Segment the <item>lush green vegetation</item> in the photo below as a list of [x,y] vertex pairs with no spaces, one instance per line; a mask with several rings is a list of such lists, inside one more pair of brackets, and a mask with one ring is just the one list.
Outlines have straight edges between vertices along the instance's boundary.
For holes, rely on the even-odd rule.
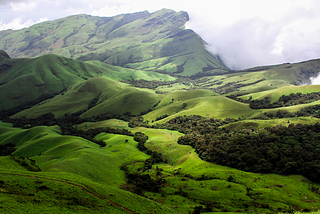
[[109,64],[138,70],[151,71],[156,71],[164,73],[176,74],[182,76],[190,76],[204,70],[213,70],[218,68],[227,69],[224,64],[220,60],[213,56],[205,49],[203,40],[191,30],[184,29],[184,25],[189,19],[187,12],[176,12],[172,10],[164,9],[154,13],[144,12],[120,15],[113,17],[98,17],[86,15],[77,15],[61,19],[38,24],[25,29],[14,31],[7,31],[0,36],[0,49],[5,51],[12,57],[34,57],[46,54],[55,54],[84,61],[97,60]]
[[11,59],[6,52],[0,51],[0,170],[0,209],[8,213],[30,212],[38,213],[179,213],[230,212],[270,213],[303,211],[308,212],[319,210],[320,192],[319,178],[320,174],[319,120],[320,116],[319,86],[298,86],[307,83],[320,72],[320,60],[312,60],[300,63],[260,67],[237,71],[228,70],[219,59],[206,51],[203,40],[192,31],[183,28],[188,18],[187,13],[163,9],[154,13],[143,12],[106,18],[80,15],[43,23],[17,31],[0,31],[0,49],[6,50],[12,57],[36,57]]
[[[102,133],[98,134],[95,139],[104,141],[106,146],[101,148],[85,141],[81,148],[80,138],[73,138],[67,135],[64,141],[57,132],[53,133],[48,130],[54,130],[60,132],[56,127],[45,129],[38,127],[22,130],[3,125],[1,129],[1,145],[11,141],[17,142],[17,149],[12,155],[17,156],[26,156],[35,160],[42,170],[41,174],[34,176],[47,177],[46,172],[55,172],[49,176],[58,176],[57,172],[68,172],[97,182],[105,188],[110,188],[110,185],[124,189],[143,196],[166,205],[182,213],[194,212],[198,210],[207,211],[237,211],[248,212],[256,210],[260,212],[266,212],[300,210],[318,210],[317,202],[319,196],[317,192],[319,185],[306,180],[301,176],[292,176],[286,177],[269,174],[256,174],[240,171],[234,169],[208,163],[199,159],[192,147],[176,144],[183,135],[174,131],[137,127],[133,129],[126,128],[135,133],[134,137]],[[170,127],[173,129],[181,124],[185,133],[199,133],[207,128],[207,134],[214,130],[219,131],[218,127],[224,124],[232,125],[235,120],[229,120],[207,119],[199,117],[182,117],[156,128]],[[120,127],[125,128],[125,123],[116,120],[79,124],[80,129],[93,131],[100,127]],[[55,202],[48,210],[54,212],[55,207],[65,207],[71,200],[78,201],[84,200],[82,194],[78,194],[77,199],[63,199],[59,194],[69,195],[64,190],[56,193],[55,197],[59,203]],[[90,204],[78,204],[76,209],[68,204],[66,209],[79,211],[96,207],[98,213],[104,210],[96,205],[103,202],[95,198]],[[38,193],[33,193],[32,184],[29,189],[22,185],[21,190],[30,192],[31,196],[25,197],[24,201],[19,203],[20,208],[28,204],[31,210],[34,205],[27,201],[38,197]],[[131,210],[146,209],[140,206],[133,208],[128,205],[128,201],[118,199],[117,203]],[[98,190],[93,188],[95,183],[85,182],[86,188],[90,188],[95,194]],[[169,213],[169,209],[166,211],[153,207],[154,212]],[[209,121],[217,126],[213,129],[208,125]],[[302,197],[307,197],[306,202],[298,202]],[[44,147],[44,142],[50,142],[51,146]],[[52,184],[46,183],[46,186],[53,190]],[[120,190],[118,197],[126,197]],[[283,198],[284,191],[291,196]],[[295,183],[296,189],[287,184]],[[72,179],[67,183],[79,183]],[[107,205],[102,205],[107,209],[112,209]],[[22,167],[17,161],[15,166]],[[42,198],[43,201],[51,201],[46,198]],[[114,196],[107,196],[111,201]],[[99,170],[92,169],[92,165]],[[138,148],[147,153],[140,152]],[[59,181],[65,181],[59,177]],[[103,154],[104,158],[98,157]],[[281,203],[275,202],[280,199]],[[195,119],[197,123],[191,122]],[[184,126],[191,123],[191,126]],[[17,183],[22,182],[16,179]]]
[[318,140],[318,130],[320,130],[319,123],[312,125],[289,125],[288,127],[280,126],[255,131],[254,127],[250,126],[246,129],[238,131],[221,131],[217,133],[208,133],[204,135],[188,134],[178,140],[178,143],[185,145],[192,145],[201,158],[207,161],[247,171],[262,173],[291,174],[301,174],[316,182],[317,182],[320,175],[320,150]]

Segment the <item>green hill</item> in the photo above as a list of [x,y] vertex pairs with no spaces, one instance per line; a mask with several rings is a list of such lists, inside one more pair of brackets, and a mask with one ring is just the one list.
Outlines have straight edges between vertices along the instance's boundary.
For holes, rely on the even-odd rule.
[[[17,31],[0,31],[0,65],[0,111],[0,117],[4,122],[0,121],[0,154],[12,156],[0,156],[0,208],[7,213],[31,212],[36,213],[206,213],[214,212],[291,213],[298,210],[307,212],[319,210],[320,188],[317,178],[320,173],[318,124],[320,116],[319,85],[308,85],[311,77],[316,77],[320,71],[320,60],[312,60],[299,63],[264,66],[237,71],[228,70],[219,59],[207,51],[201,38],[192,31],[183,28],[189,18],[187,13],[164,9],[154,13],[144,12],[107,17],[79,15],[42,23]],[[121,117],[127,122],[115,118]]]
[[139,71],[108,65],[101,63],[93,62],[87,63],[80,61],[55,55],[47,55],[36,58],[28,59],[9,59],[5,52],[1,52],[1,56],[3,60],[0,61],[0,88],[1,92],[0,97],[0,110],[14,107],[36,99],[45,94],[50,94],[57,93],[89,78],[98,77],[104,77],[116,80],[135,79],[139,80],[140,79],[164,81],[170,81],[175,80],[175,78],[165,74],[161,74],[153,72]]
[[199,115],[204,117],[221,118],[232,118],[247,117],[254,112],[248,105],[227,98],[222,96],[216,96],[212,97],[202,97],[190,99],[183,101],[175,102],[165,106],[157,108],[157,109],[145,115],[144,114],[144,119],[150,121],[155,121],[163,115],[167,115],[168,116],[158,122],[163,123],[175,117],[187,115]]
[[106,113],[106,112],[118,114],[123,114],[129,112],[134,114],[138,114],[152,108],[158,101],[162,95],[157,95],[152,91],[133,88],[122,83],[117,82],[104,78],[92,78],[71,87],[67,90],[51,99],[41,103],[33,107],[20,112],[13,117],[20,117],[34,118],[46,113],[54,113],[55,117],[60,117],[68,113],[76,113],[81,111],[85,111],[81,117],[90,117]]
[[[131,162],[141,162],[146,160],[149,156],[136,149],[137,143],[130,136],[108,134],[100,137],[106,141],[109,147],[101,148],[98,145],[79,137],[67,136],[63,136],[59,134],[60,130],[58,126],[52,127],[37,127],[26,130],[0,126],[0,146],[9,142],[14,142],[19,147],[12,155],[16,157],[22,156],[34,159],[41,168],[42,172],[30,172],[26,170],[24,163],[19,164],[10,157],[0,157],[0,195],[1,201],[6,202],[2,206],[2,210],[32,210],[33,213],[38,213],[46,207],[47,213],[56,213],[58,209],[68,212],[84,213],[89,212],[126,213],[131,210],[137,213],[150,213],[150,211],[158,213],[175,213],[175,212],[160,204],[154,202],[150,200],[120,189],[119,186],[125,183],[124,173],[120,168],[123,164]],[[138,200],[140,204],[136,204]],[[39,186],[43,187],[41,190]]]
[[[245,172],[230,168],[209,163],[200,159],[193,148],[189,146],[177,144],[178,138],[184,135],[175,131],[137,127],[129,130],[133,132],[144,132],[149,138],[145,145],[150,149],[161,153],[166,162],[153,164],[152,168],[142,173],[156,179],[165,179],[166,183],[161,188],[161,192],[143,191],[145,198],[118,188],[126,182],[124,173],[141,173],[138,168],[142,166],[150,156],[140,151],[136,147],[138,143],[130,136],[101,133],[95,139],[106,141],[107,146],[102,148],[91,142],[78,137],[70,136],[63,136],[59,134],[59,127],[36,127],[29,129],[11,128],[7,126],[0,126],[0,145],[10,142],[17,142],[17,150],[13,153],[13,157],[24,156],[34,159],[36,164],[41,167],[42,172],[31,172],[26,170],[24,164],[19,164],[11,157],[0,157],[0,194],[1,200],[7,202],[2,205],[4,209],[24,210],[32,210],[37,213],[47,202],[51,205],[45,209],[52,213],[59,209],[69,212],[104,212],[121,213],[124,208],[139,213],[186,213],[191,212],[198,206],[217,212],[258,212],[263,213],[277,211],[288,211],[296,209],[314,210],[319,199],[319,195],[310,190],[311,183],[317,189],[319,184],[314,184],[299,175],[284,176],[269,174],[260,174]],[[119,128],[119,124],[124,127],[128,124],[118,120],[113,120],[96,123],[84,124],[78,127],[88,129],[109,126]],[[122,165],[126,166],[124,171],[120,170]]]
[[214,69],[227,69],[223,63],[217,58],[213,56],[205,49],[204,42],[200,37],[191,30],[184,29],[184,25],[189,19],[187,12],[176,12],[172,10],[164,9],[153,13],[142,12],[120,15],[113,17],[98,17],[86,15],[76,15],[65,18],[38,24],[25,29],[14,31],[0,31],[0,49],[5,51],[12,57],[35,57],[47,54],[55,54],[84,61],[93,60],[98,60],[105,63],[130,68],[141,70],[153,70],[163,72],[173,73],[184,76],[190,76],[197,73]]
[[293,85],[289,86],[282,87],[275,89],[261,92],[257,93],[250,94],[243,96],[240,97],[246,99],[247,99],[252,96],[252,99],[264,99],[265,97],[269,97],[272,103],[273,102],[277,101],[282,95],[288,95],[292,93],[300,93],[304,94],[309,93],[316,92],[320,91],[320,85],[315,85],[295,86],[291,86]]

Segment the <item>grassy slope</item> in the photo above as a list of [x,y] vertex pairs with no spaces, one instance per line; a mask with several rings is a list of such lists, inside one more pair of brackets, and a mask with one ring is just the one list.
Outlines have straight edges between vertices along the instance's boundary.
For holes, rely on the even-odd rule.
[[[71,87],[65,92],[55,97],[29,109],[22,111],[12,117],[36,117],[49,112],[53,112],[57,118],[67,113],[74,113],[80,111],[87,111],[80,117],[88,117],[109,112],[121,114],[129,112],[137,114],[150,108],[156,104],[163,95],[156,95],[153,91],[149,90],[138,89],[130,87],[125,84],[106,79],[107,78],[92,78]],[[98,98],[97,105],[88,110],[88,105],[94,98]]]
[[129,213],[125,208],[137,213],[175,213],[174,211],[152,201],[112,186],[99,184],[83,177],[70,173],[65,173],[57,172],[53,173],[47,172],[28,172],[9,157],[0,157],[0,161],[2,164],[0,168],[0,180],[4,182],[0,187],[0,192],[1,210],[7,213],[27,212],[38,213],[43,213],[44,210],[47,213]]
[[[320,60],[311,60],[309,61],[292,64],[273,66],[269,68],[256,70],[252,69],[242,71],[230,74],[221,75],[217,76],[212,76],[201,78],[199,82],[194,86],[196,87],[207,88],[211,89],[226,88],[234,88],[233,92],[227,94],[245,95],[256,97],[263,95],[263,93],[268,93],[269,90],[277,89],[283,87],[290,86],[294,86],[293,83],[298,84],[310,83],[310,77],[316,76],[320,71],[319,67],[320,65]],[[263,81],[256,82],[261,79]]]
[[[150,210],[157,213],[169,213],[174,212],[161,205],[155,203],[149,200],[119,189],[118,186],[124,183],[124,176],[119,167],[125,163],[139,162],[146,160],[149,156],[141,152],[136,148],[137,144],[132,137],[108,134],[102,134],[96,138],[106,140],[107,147],[101,148],[97,145],[78,137],[66,136],[60,136],[58,127],[38,127],[27,130],[23,130],[15,128],[0,127],[0,143],[14,142],[19,145],[17,151],[14,152],[13,156],[24,156],[33,158],[42,169],[42,173],[37,173],[25,172],[25,169],[8,157],[0,157],[0,180],[5,180],[5,185],[0,186],[0,200],[6,202],[4,208],[10,210],[18,210],[23,209],[38,212],[44,207],[46,203],[51,204],[44,210],[53,213],[60,209],[65,210],[65,212],[87,212],[94,207],[93,211],[97,213],[103,212],[122,213],[121,209],[112,205],[107,201],[95,199],[82,191],[69,185],[62,184],[59,181],[65,181],[70,184],[80,185],[84,187],[100,197],[109,199],[127,208],[139,213],[150,213]],[[37,180],[41,180],[46,178],[53,179],[58,181],[45,181],[45,185],[54,192],[47,191],[48,198],[39,192],[35,192],[35,197],[27,197],[36,191],[34,182]],[[3,195],[7,191],[14,191],[7,187],[9,180],[20,184],[19,190],[15,190],[13,195],[9,196]],[[19,175],[27,175],[39,177],[41,179],[26,178],[20,179]],[[23,199],[19,201],[19,194],[25,194],[18,191],[28,192]],[[79,202],[78,206],[68,206],[72,201]],[[10,177],[1,175],[1,173],[12,174],[17,175]],[[38,200],[42,203],[38,204],[34,204],[32,200]],[[49,196],[56,198],[51,200]],[[125,139],[129,140],[125,144]],[[85,208],[88,204],[89,208]]]
[[46,93],[56,93],[75,84],[82,82],[86,79],[96,77],[104,77],[115,80],[134,79],[159,80],[167,81],[174,80],[172,76],[152,72],[138,71],[104,64],[95,62],[90,63],[86,63],[76,60],[55,55],[48,55],[32,59],[5,59],[0,62],[0,67],[1,71],[0,76],[0,89],[2,93],[0,95],[0,103],[1,109],[5,109],[13,107],[35,99]]
[[[158,117],[165,114],[169,114],[170,116],[163,119],[158,122],[162,123],[165,122],[173,118],[178,116],[191,115],[200,115],[204,117],[227,118],[238,118],[243,116],[247,116],[253,112],[253,110],[249,108],[248,104],[239,103],[228,98],[221,96],[217,96],[211,97],[201,97],[197,98],[189,99],[185,101],[180,101],[168,104],[168,105],[160,107],[153,111],[145,115],[144,114],[144,119],[150,121],[154,120]],[[186,108],[183,108],[183,103],[186,103]]]
[[[145,119],[151,121],[164,114],[172,115],[161,122],[176,116],[191,115],[196,114],[207,117],[211,117],[222,118],[226,117],[235,118],[251,114],[253,110],[250,109],[247,104],[243,104],[232,100],[222,96],[216,96],[216,93],[201,89],[186,91],[176,91],[165,94],[156,94],[151,90],[134,88],[103,78],[93,78],[72,87],[68,91],[34,107],[23,111],[13,116],[18,118],[25,117],[36,117],[42,114],[52,112],[57,117],[62,116],[66,113],[74,113],[82,110],[87,111],[81,115],[83,118],[110,112],[120,114],[130,112],[134,114],[138,114],[151,108],[160,101],[156,109],[145,115]],[[88,105],[95,97],[98,97],[97,105],[88,110]]]
[[[230,168],[208,163],[201,160],[191,147],[177,144],[177,140],[182,134],[174,131],[150,129],[144,128],[133,128],[133,132],[141,131],[148,135],[149,139],[146,145],[151,150],[161,152],[168,161],[168,164],[158,164],[157,166],[163,169],[162,174],[168,182],[162,190],[163,195],[156,193],[145,193],[148,197],[160,202],[180,212],[185,213],[192,211],[194,206],[199,206],[204,200],[211,200],[215,202],[215,211],[245,211],[247,205],[247,211],[267,212],[288,209],[292,207],[307,209],[313,209],[318,206],[317,201],[320,200],[320,196],[309,191],[308,186],[309,182],[301,176],[283,176],[268,174],[257,174],[244,172]],[[6,125],[0,128],[0,143],[15,142],[20,145],[14,156],[31,156],[42,169],[42,173],[34,173],[19,171],[18,174],[27,174],[64,180],[68,179],[68,182],[83,185],[96,193],[112,200],[118,198],[116,202],[132,210],[141,209],[139,213],[148,212],[147,203],[151,210],[163,209],[158,213],[166,213],[165,208],[155,204],[150,201],[115,188],[124,182],[123,172],[119,169],[121,165],[128,164],[130,170],[135,170],[148,156],[136,149],[137,142],[133,141],[132,137],[102,133],[95,138],[107,142],[106,148],[101,148],[90,142],[80,138],[69,136],[60,136],[58,127],[38,127],[27,130],[11,128]],[[110,120],[97,123],[89,123],[78,126],[88,128],[109,126],[114,127],[128,128],[125,122],[117,120]],[[203,175],[215,178],[210,180],[198,181],[184,176],[188,174],[198,179]],[[246,186],[251,187],[253,195],[258,193],[260,197],[247,197],[246,192]],[[24,203],[13,202],[21,207],[32,206],[27,196]],[[269,208],[255,208],[253,203],[269,204]],[[2,160],[5,164],[22,169],[15,162]],[[237,183],[226,181],[231,174]],[[148,173],[155,177],[155,166]],[[67,188],[64,189],[59,193],[69,195]],[[7,167],[0,172],[13,173]],[[34,192],[34,185],[29,185],[30,193]],[[176,193],[182,188],[185,196]],[[12,201],[16,196],[12,196],[4,199]],[[91,198],[92,203],[104,203]],[[54,182],[49,183],[50,189],[54,189]],[[134,200],[138,200],[142,203],[137,203],[133,206]],[[57,207],[64,207],[64,204],[56,204]],[[13,180],[20,182],[16,175]],[[79,198],[88,197],[77,194]],[[31,180],[24,183],[35,183]],[[124,143],[127,138],[129,143]],[[276,187],[283,184],[282,188]],[[36,197],[40,197],[37,192]],[[52,210],[56,209],[52,206]]]
[[262,129],[268,127],[280,125],[287,126],[292,123],[293,124],[313,124],[319,122],[320,122],[318,118],[301,117],[298,117],[294,118],[286,118],[267,120],[248,120],[240,121],[222,126],[223,127],[229,130],[239,130],[246,129],[249,127],[253,127],[257,130]]
[[311,85],[299,86],[295,86],[291,85],[291,86],[280,87],[280,88],[275,89],[257,93],[245,95],[240,98],[247,99],[248,99],[251,95],[253,99],[263,99],[266,97],[270,97],[272,103],[273,102],[277,101],[282,95],[288,95],[292,93],[299,93],[297,92],[304,94],[308,93],[317,92],[320,90],[320,85]]
[[[12,154],[15,156],[21,156],[32,157],[36,160],[38,165],[45,171],[54,172],[69,172],[83,176],[97,182],[117,186],[125,182],[124,181],[123,172],[119,169],[122,163],[121,157],[115,158],[117,155],[112,152],[108,146],[104,149],[100,149],[98,145],[78,137],[68,136],[62,136],[56,131],[59,131],[57,127],[35,127],[35,128],[24,130],[13,128],[1,128],[1,145],[12,141],[20,147]],[[131,136],[130,144],[132,144],[132,150],[134,150],[135,143]],[[109,175],[109,179],[106,179],[105,175]],[[142,158],[136,156],[139,160]]]
[[[135,128],[131,131],[141,131],[148,135],[149,139],[146,145],[149,149],[160,152],[169,160],[169,164],[158,164],[164,170],[163,174],[168,174],[167,180],[168,186],[163,189],[166,197],[161,197],[160,194],[150,193],[149,196],[163,202],[168,205],[184,213],[197,204],[196,200],[211,200],[217,203],[215,211],[223,210],[228,211],[245,210],[244,204],[251,204],[255,202],[269,204],[270,208],[276,211],[278,208],[287,209],[291,207],[297,206],[305,209],[315,207],[319,208],[316,202],[320,199],[319,195],[312,193],[308,190],[308,182],[301,176],[282,176],[270,174],[257,174],[244,172],[230,168],[208,163],[201,160],[191,147],[177,144],[176,141],[181,134],[174,131],[149,129],[143,128]],[[203,181],[197,181],[182,177],[187,174],[200,178],[203,175],[210,176],[216,178]],[[252,188],[253,194],[259,194],[259,197],[255,197],[251,198],[246,195],[246,186]],[[267,212],[267,209],[255,208],[249,206],[249,211]],[[175,194],[181,188],[188,195],[185,197]],[[237,183],[231,183],[226,180],[230,175],[234,176]],[[282,188],[276,187],[276,184],[285,186]],[[155,166],[151,173],[155,173]],[[231,184],[231,187],[226,187]]]
[[128,87],[118,93],[114,96],[107,99],[103,100],[96,106],[88,110],[88,111],[81,115],[81,117],[88,117],[109,112],[120,114],[123,114],[127,112],[130,112],[134,114],[138,114],[151,108],[158,102],[159,96],[151,91],[135,89],[135,88]]
[[136,68],[146,70],[167,70],[167,72],[176,72],[179,65],[185,69],[179,71],[181,75],[188,76],[202,71],[204,67],[227,69],[222,62],[211,55],[205,48],[203,40],[190,30],[184,30],[184,24],[189,20],[187,12],[176,12],[172,10],[163,9],[154,13],[142,12],[131,14],[120,15],[113,17],[96,17],[85,15],[78,15],[52,21],[41,23],[22,30],[12,31],[0,32],[0,49],[4,50],[13,57],[33,57],[51,53],[86,61],[91,60],[98,60],[109,64],[132,68]]
[[55,114],[56,117],[62,116],[67,113],[75,113],[79,111],[83,111],[88,109],[88,105],[94,98],[102,96],[106,96],[111,97],[123,90],[124,85],[120,83],[103,78],[92,78],[70,87],[69,87],[67,91],[56,96],[55,97],[29,109],[22,111],[15,115],[15,117],[36,117],[42,115],[42,114],[51,112]]

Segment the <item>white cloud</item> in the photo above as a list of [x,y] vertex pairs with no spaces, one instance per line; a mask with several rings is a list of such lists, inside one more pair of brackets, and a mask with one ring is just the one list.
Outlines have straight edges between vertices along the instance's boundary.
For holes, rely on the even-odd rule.
[[0,30],[4,30],[9,29],[15,30],[24,28],[29,27],[33,25],[44,21],[48,21],[49,20],[45,17],[46,18],[41,18],[37,21],[35,22],[30,19],[24,22],[22,17],[17,17],[10,22],[8,23],[4,23],[1,19],[0,24]]
[[[320,32],[320,15],[318,12],[320,8],[320,3],[311,0],[307,2],[282,0],[274,1],[256,1],[244,0],[246,1],[236,1],[232,8],[228,10],[226,5],[222,5],[215,15],[209,16],[210,10],[206,9],[201,13],[190,13],[191,20],[188,26],[199,34],[209,45],[208,50],[215,54],[219,54],[227,66],[233,69],[241,69],[255,66],[288,62],[297,62],[320,57],[320,48],[318,36]],[[245,6],[249,3],[249,7]],[[219,23],[220,21],[224,24]]]
[[37,2],[31,1],[32,2],[27,1],[25,2],[11,2],[10,5],[13,11],[22,12],[33,11],[37,6]]

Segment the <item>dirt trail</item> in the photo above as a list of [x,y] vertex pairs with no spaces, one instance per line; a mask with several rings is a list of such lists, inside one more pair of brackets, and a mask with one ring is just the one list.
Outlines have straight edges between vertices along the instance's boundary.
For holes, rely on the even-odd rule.
[[89,194],[97,198],[102,200],[106,200],[111,203],[111,204],[120,208],[128,212],[128,213],[132,213],[137,214],[137,213],[114,202],[109,199],[105,198],[103,198],[91,192],[85,188],[81,186],[71,183],[59,180],[47,178],[40,177],[36,176],[26,175],[17,174],[5,173],[0,173],[0,175],[11,175],[16,176],[29,177],[39,179],[48,180],[62,183],[74,186],[83,190]]

